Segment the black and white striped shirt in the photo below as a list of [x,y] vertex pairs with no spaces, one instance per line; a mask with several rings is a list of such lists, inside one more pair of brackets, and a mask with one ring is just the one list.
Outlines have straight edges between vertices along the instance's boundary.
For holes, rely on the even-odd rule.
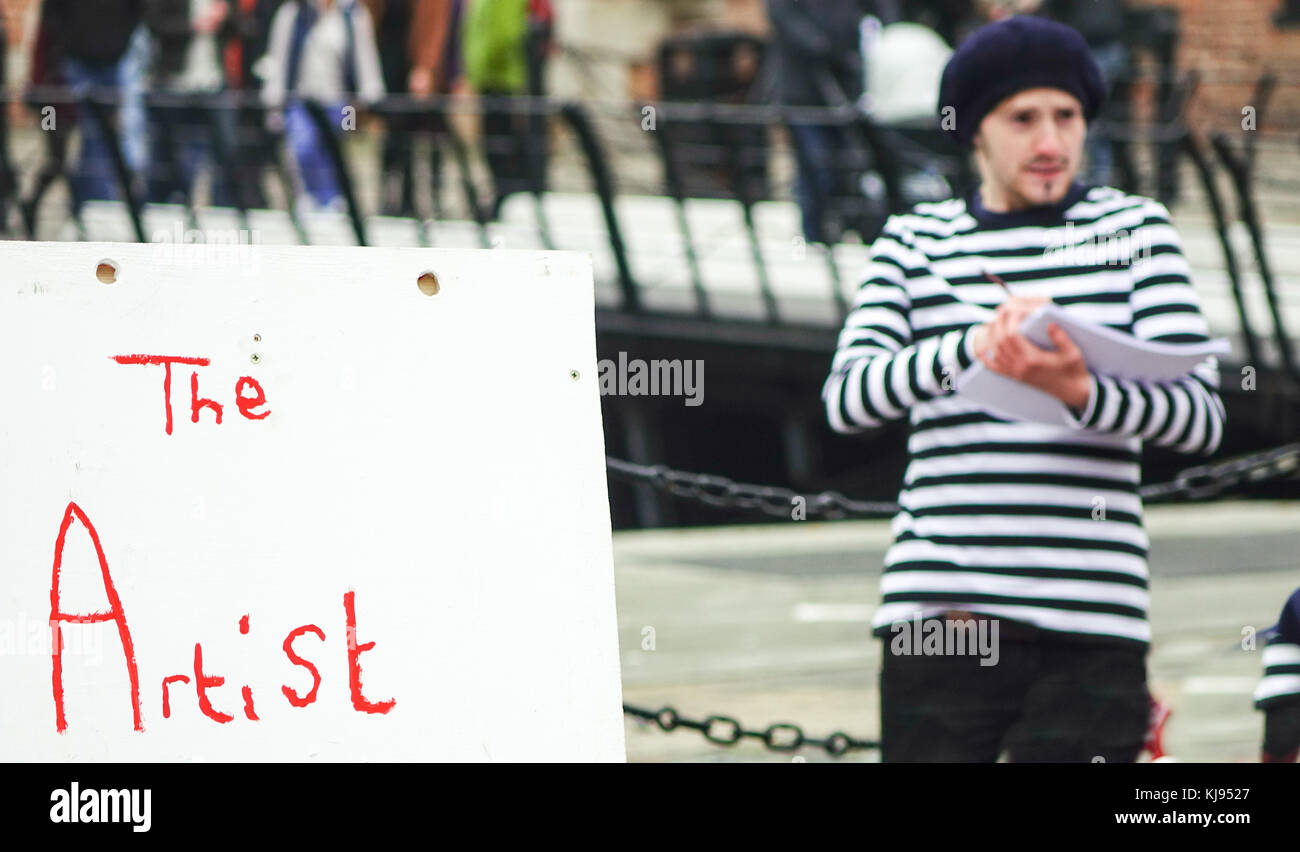
[[1211,455],[1221,443],[1226,416],[1218,390],[1218,359],[1209,357],[1187,376],[1171,381],[1131,381],[1093,373],[1087,407],[1062,426],[1007,420],[953,393],[956,376],[975,361],[973,326],[991,319],[1007,293],[983,274],[999,275],[1016,296],[1047,296],[1073,315],[1144,339],[1171,342],[1205,341],[1208,331],[1168,209],[1154,200],[1106,187],[1085,188],[1076,184],[1059,204],[1019,213],[985,211],[976,194],[918,206],[887,221],[841,334],[822,394],[830,426],[839,433],[858,433],[909,415],[908,461],[882,580],[882,603],[872,624],[879,635],[891,624],[954,609],[990,615],[1089,640],[1149,644],[1147,546],[1140,495],[1140,450],[1144,441],[1191,455]]
[[1300,700],[1300,645],[1284,641],[1281,637],[1276,637],[1264,647],[1262,654],[1264,670],[1264,675],[1253,695],[1256,709],[1266,710],[1273,706]]

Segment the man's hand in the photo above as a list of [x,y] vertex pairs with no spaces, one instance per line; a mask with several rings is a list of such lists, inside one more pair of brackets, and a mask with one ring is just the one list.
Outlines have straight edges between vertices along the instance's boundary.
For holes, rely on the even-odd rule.
[[988,339],[987,335],[992,325],[1000,325],[1012,333],[1027,316],[1049,301],[1046,297],[1016,297],[1012,296],[998,306],[994,322],[990,324],[983,324],[977,328],[976,337],[974,343],[977,355],[987,347]]
[[998,307],[994,320],[976,328],[973,344],[977,357],[992,370],[1040,389],[1076,410],[1086,406],[1090,393],[1089,371],[1081,352],[1060,327],[1053,323],[1048,326],[1048,333],[1057,349],[1041,349],[1015,330],[1026,316],[1048,301],[1044,298],[1012,297]]
[[414,96],[423,98],[431,95],[434,87],[434,78],[430,69],[417,67],[412,68],[408,76],[408,91]]
[[219,0],[210,6],[206,14],[194,20],[193,28],[195,32],[205,35],[215,32],[221,25],[229,11],[227,3],[223,0]]

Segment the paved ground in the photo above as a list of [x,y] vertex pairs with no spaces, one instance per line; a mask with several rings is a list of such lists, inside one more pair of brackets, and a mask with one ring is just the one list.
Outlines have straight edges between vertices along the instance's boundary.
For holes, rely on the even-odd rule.
[[[653,708],[669,704],[686,716],[729,715],[757,729],[777,721],[795,721],[816,737],[839,729],[868,740],[878,736],[877,683],[880,642],[869,637],[868,622],[878,600],[879,567],[890,539],[886,521],[823,523],[795,522],[776,526],[616,533],[614,547],[624,694],[626,703]],[[1251,695],[1260,675],[1259,653],[1241,650],[1243,628],[1273,625],[1285,597],[1300,584],[1300,502],[1222,503],[1147,508],[1147,528],[1151,541],[1153,648],[1149,662],[1152,690],[1175,708],[1166,730],[1166,749],[1182,761],[1231,762],[1256,760],[1263,720],[1251,707]],[[691,730],[666,734],[629,718],[626,723],[628,761],[790,761],[791,755],[769,752],[751,739],[729,749],[713,745]],[[830,760],[821,750],[803,749],[798,756],[809,762]],[[876,761],[875,753],[858,753],[840,761]]]

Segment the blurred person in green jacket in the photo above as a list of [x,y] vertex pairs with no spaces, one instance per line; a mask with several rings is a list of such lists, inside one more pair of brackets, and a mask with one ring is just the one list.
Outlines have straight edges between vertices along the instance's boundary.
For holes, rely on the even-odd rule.
[[552,16],[550,4],[541,0],[469,0],[464,19],[462,38],[466,81],[475,92],[487,99],[483,105],[481,135],[485,156],[494,181],[494,195],[489,218],[498,219],[501,203],[510,193],[541,188],[541,176],[544,166],[537,157],[529,158],[531,138],[541,132],[542,122],[531,120],[528,111],[515,109],[496,98],[541,94],[540,75],[528,64],[536,33],[549,33]]

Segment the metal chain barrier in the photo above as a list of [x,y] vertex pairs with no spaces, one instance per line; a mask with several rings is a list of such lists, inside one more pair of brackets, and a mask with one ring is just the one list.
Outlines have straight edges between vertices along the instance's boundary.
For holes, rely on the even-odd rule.
[[[681,472],[662,465],[644,466],[607,456],[607,466],[611,477],[635,484],[648,484],[674,495],[715,506],[757,510],[787,518],[797,498],[805,500],[808,514],[820,514],[829,518],[890,516],[897,511],[897,503],[852,500],[832,490],[805,496],[790,489],[739,483],[725,477]],[[800,726],[792,723],[775,723],[760,731],[747,729],[731,716],[711,715],[702,720],[689,719],[668,705],[657,711],[624,704],[624,713],[646,723],[655,723],[666,733],[682,728],[700,731],[711,743],[731,746],[746,737],[759,740],[771,751],[791,752],[803,746],[821,747],[834,758],[853,750],[879,749],[877,741],[858,740],[839,730],[822,739],[807,737]],[[1228,460],[1184,469],[1171,481],[1142,487],[1139,492],[1146,502],[1162,502],[1182,498],[1197,500],[1217,495],[1234,486],[1300,474],[1300,443],[1294,443]]]
[[1148,485],[1140,490],[1141,496],[1148,502],[1159,502],[1184,497],[1194,500],[1215,496],[1227,489],[1245,483],[1251,483],[1300,474],[1300,443],[1295,443],[1221,462],[1185,468],[1171,482]]
[[829,518],[840,518],[849,516],[872,517],[891,515],[897,511],[896,503],[852,500],[835,491],[827,491],[812,495],[804,495],[787,488],[738,483],[726,477],[677,471],[662,465],[644,466],[607,456],[607,467],[612,477],[635,484],[649,484],[672,495],[697,501],[720,508],[737,508],[760,511],[766,514],[788,518],[797,500],[803,500],[808,514],[824,515]]
[[671,732],[680,728],[697,730],[709,741],[719,745],[733,746],[745,737],[760,740],[770,751],[791,752],[805,746],[821,747],[832,757],[839,757],[853,750],[872,750],[880,748],[877,741],[860,740],[838,731],[824,738],[807,737],[799,725],[791,723],[774,723],[762,731],[745,729],[735,718],[713,714],[700,722],[680,715],[672,706],[666,706],[657,711],[624,704],[624,713],[645,722],[657,724],[664,732]]
[[[850,517],[888,517],[898,512],[897,503],[851,499],[835,491],[824,491],[817,494],[801,494],[789,488],[739,483],[726,477],[677,471],[664,465],[641,465],[607,456],[607,467],[611,477],[634,484],[647,484],[678,497],[695,500],[715,507],[757,510],[769,515],[789,518],[793,507],[802,499],[807,516],[819,515],[831,519]],[[1300,443],[1294,443],[1228,460],[1184,469],[1172,481],[1142,486],[1138,491],[1146,503],[1165,502],[1177,499],[1199,500],[1214,496],[1238,485],[1300,474]]]

